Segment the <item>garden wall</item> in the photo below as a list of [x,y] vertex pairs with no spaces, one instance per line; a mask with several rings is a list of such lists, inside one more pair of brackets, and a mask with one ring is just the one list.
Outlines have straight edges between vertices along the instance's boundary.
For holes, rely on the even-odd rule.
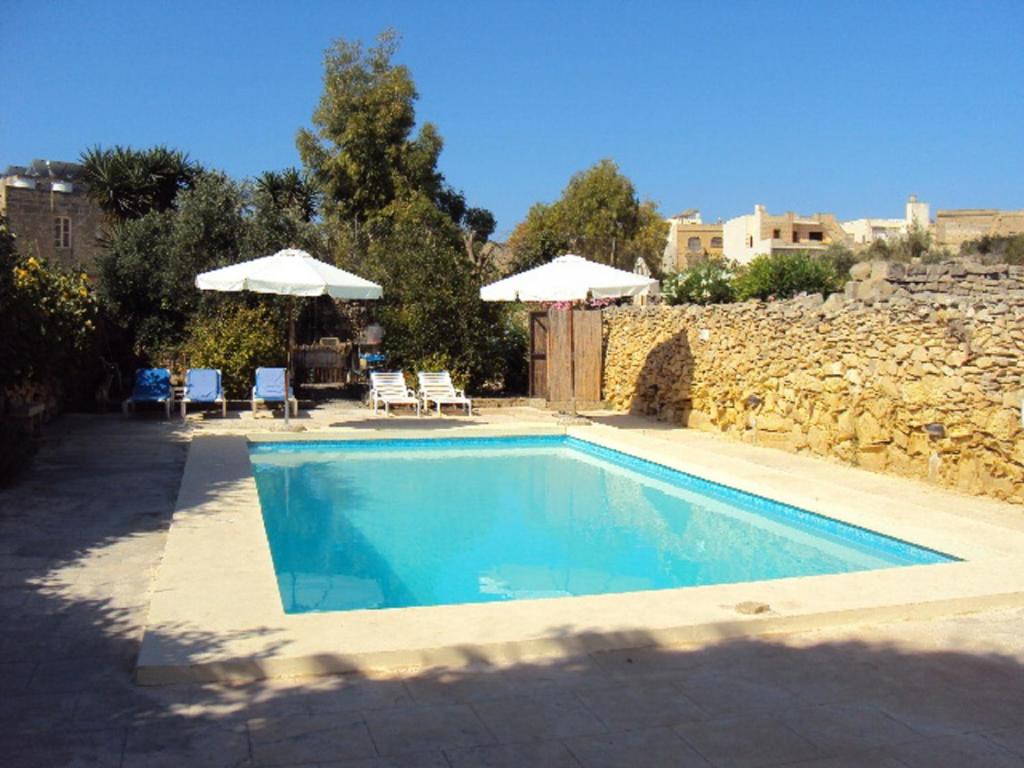
[[707,306],[613,308],[603,312],[604,363],[603,386],[605,400],[616,409],[651,415],[667,421],[725,433],[747,442],[833,458],[873,470],[926,478],[973,493],[1024,503],[1024,433],[1020,411],[1024,388],[1024,267],[968,264],[906,265],[877,262],[855,265],[845,292],[824,299],[819,295],[778,302]]

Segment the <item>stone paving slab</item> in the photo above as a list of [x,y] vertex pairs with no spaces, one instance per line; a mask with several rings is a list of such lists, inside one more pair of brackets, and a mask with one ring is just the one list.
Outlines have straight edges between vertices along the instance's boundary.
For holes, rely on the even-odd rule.
[[[879,622],[765,636],[514,662],[247,683],[138,687],[131,681],[131,644],[141,628],[144,612],[117,609],[118,584],[148,591],[166,533],[153,516],[167,524],[182,469],[186,434],[160,420],[64,417],[58,438],[45,447],[32,474],[18,487],[0,492],[0,572],[19,572],[0,585],[0,648],[13,655],[0,699],[0,764],[7,768],[76,766],[322,766],[329,768],[541,767],[798,765],[804,768],[1023,766],[1024,748],[1019,712],[1024,712],[1024,608],[1006,608],[924,621]],[[54,648],[81,647],[81,658],[54,658]],[[133,504],[133,490],[146,488],[144,509]],[[122,468],[142,454],[138,476]],[[94,516],[81,528],[78,518],[88,506]],[[106,497],[105,504],[81,504],[82,497]],[[45,486],[46,505],[31,503]],[[28,508],[43,516],[37,526]]]

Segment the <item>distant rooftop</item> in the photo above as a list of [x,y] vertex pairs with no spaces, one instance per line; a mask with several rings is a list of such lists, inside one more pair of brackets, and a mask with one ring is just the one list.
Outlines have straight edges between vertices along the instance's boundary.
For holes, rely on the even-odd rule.
[[21,176],[29,178],[40,178],[69,180],[73,181],[81,178],[83,174],[83,166],[77,163],[64,161],[54,161],[38,159],[34,159],[29,166],[8,166],[3,175],[4,177],[13,176]]

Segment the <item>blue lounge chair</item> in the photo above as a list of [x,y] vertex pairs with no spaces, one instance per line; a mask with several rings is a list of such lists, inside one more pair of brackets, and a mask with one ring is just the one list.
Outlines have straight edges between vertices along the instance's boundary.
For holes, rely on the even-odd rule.
[[223,392],[221,371],[217,369],[199,368],[197,369],[188,369],[186,373],[184,392],[181,401],[181,414],[183,421],[187,414],[187,404],[192,403],[220,404],[223,417],[227,416],[227,401]]
[[167,418],[169,418],[173,396],[169,370],[164,368],[136,369],[133,389],[130,397],[125,400],[122,407],[125,414],[134,410],[136,403],[159,403],[164,405]]
[[[284,384],[285,380],[285,368],[265,368],[261,367],[256,370],[255,377],[255,385],[252,390],[252,408],[254,412],[259,403],[285,402]],[[291,405],[294,416],[298,417],[298,402],[294,394],[294,389],[289,385],[287,401]]]

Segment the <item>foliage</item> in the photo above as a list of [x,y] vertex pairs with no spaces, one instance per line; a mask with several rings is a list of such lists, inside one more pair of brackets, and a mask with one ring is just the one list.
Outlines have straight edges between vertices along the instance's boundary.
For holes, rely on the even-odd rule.
[[866,260],[879,260],[908,263],[912,261],[920,261],[926,263],[934,263],[948,259],[951,255],[945,251],[935,246],[931,233],[926,229],[915,223],[909,231],[896,238],[874,240],[862,254]]
[[318,195],[293,168],[282,172],[266,172],[259,177],[251,189],[244,190],[247,208],[241,247],[241,255],[252,258],[271,254],[285,248],[299,248],[319,256],[327,249],[321,230],[313,220],[316,210]]
[[447,215],[439,210],[423,194],[414,194],[394,202],[372,220],[370,247],[362,268],[368,278],[387,286],[383,299],[373,307],[386,331],[385,342],[393,365],[412,368],[442,366],[473,388],[502,375],[501,364],[506,357],[499,349],[505,340],[502,306],[483,303],[479,298],[479,285],[461,247],[459,230]]
[[191,188],[202,172],[201,168],[190,160],[186,154],[160,145],[143,151],[121,146],[105,149],[97,146],[82,152],[81,159],[89,197],[114,221],[124,221],[141,217],[152,211],[166,211],[172,207],[179,192]]
[[818,258],[830,264],[838,279],[837,290],[850,280],[850,269],[862,259],[849,248],[840,244],[831,244]]
[[138,218],[126,221],[114,228],[109,246],[98,260],[101,298],[112,319],[121,326],[133,330],[136,353],[153,354],[180,342],[186,321],[200,309],[204,299],[194,283],[196,273],[238,260],[245,226],[242,216],[244,201],[242,188],[220,173],[204,173],[196,181],[194,187],[179,194],[172,209],[163,211],[153,210]]
[[570,251],[570,239],[561,217],[561,208],[554,204],[535,203],[529,210],[526,217],[513,231],[509,240],[509,246],[513,252],[513,263],[511,271],[516,272],[544,264]]
[[220,368],[225,392],[229,398],[247,398],[254,380],[255,368],[262,366],[281,365],[285,362],[284,331],[280,322],[271,309],[260,303],[248,308],[240,297],[225,297],[221,306],[195,317],[188,325],[182,351],[190,367]]
[[0,389],[13,383],[29,380],[41,381],[53,376],[67,375],[91,342],[95,328],[96,304],[85,275],[53,267],[32,256],[26,258],[17,253],[15,238],[8,228],[5,217],[0,217],[0,315]]
[[385,286],[384,298],[371,309],[385,328],[389,365],[408,368],[443,367],[472,389],[491,381],[509,379],[505,367],[525,355],[521,337],[510,330],[505,307],[480,302],[479,286],[492,272],[483,247],[497,224],[489,211],[469,205],[463,194],[450,187],[436,166],[444,142],[434,125],[425,122],[414,137],[416,91],[409,70],[392,62],[399,42],[391,31],[380,36],[377,45],[365,50],[361,43],[338,40],[326,51],[323,95],[313,115],[313,129],[300,131],[297,144],[304,165],[323,196],[322,208],[326,247],[340,265]]
[[420,190],[436,201],[443,189],[443,179],[436,169],[443,142],[432,123],[423,124],[417,137],[412,137],[415,120],[414,103],[418,96],[408,68],[391,63],[400,43],[395,32],[389,30],[380,35],[377,45],[365,50],[361,42],[335,41],[324,55],[324,90],[313,116],[314,130],[299,130],[297,145],[303,163],[323,192],[326,216],[358,228],[376,213],[386,207],[404,190]]
[[769,300],[790,298],[802,292],[827,294],[838,289],[844,281],[836,274],[833,264],[829,261],[804,251],[783,251],[768,255],[764,254],[757,256],[740,270],[735,279],[733,285],[738,300],[756,299]]
[[316,214],[319,201],[319,194],[304,173],[295,168],[288,168],[281,171],[265,171],[257,177],[255,183],[256,193],[266,199],[262,207],[293,213],[301,222],[311,222]]
[[735,300],[733,281],[735,273],[735,264],[723,259],[707,259],[699,262],[687,269],[668,276],[662,283],[662,294],[666,302],[671,305],[690,303],[706,305],[710,304],[729,303]]
[[969,257],[981,257],[989,263],[1004,263],[1018,265],[1024,264],[1024,234],[1001,236],[985,236],[962,244],[960,250],[961,255]]
[[631,271],[637,258],[643,258],[652,269],[657,269],[664,246],[668,226],[658,214],[654,202],[646,201],[641,204],[631,181],[620,172],[613,160],[606,159],[572,177],[559,200],[552,204],[536,204],[530,210],[526,219],[517,226],[510,239],[517,269],[531,268],[569,251],[593,260]]

